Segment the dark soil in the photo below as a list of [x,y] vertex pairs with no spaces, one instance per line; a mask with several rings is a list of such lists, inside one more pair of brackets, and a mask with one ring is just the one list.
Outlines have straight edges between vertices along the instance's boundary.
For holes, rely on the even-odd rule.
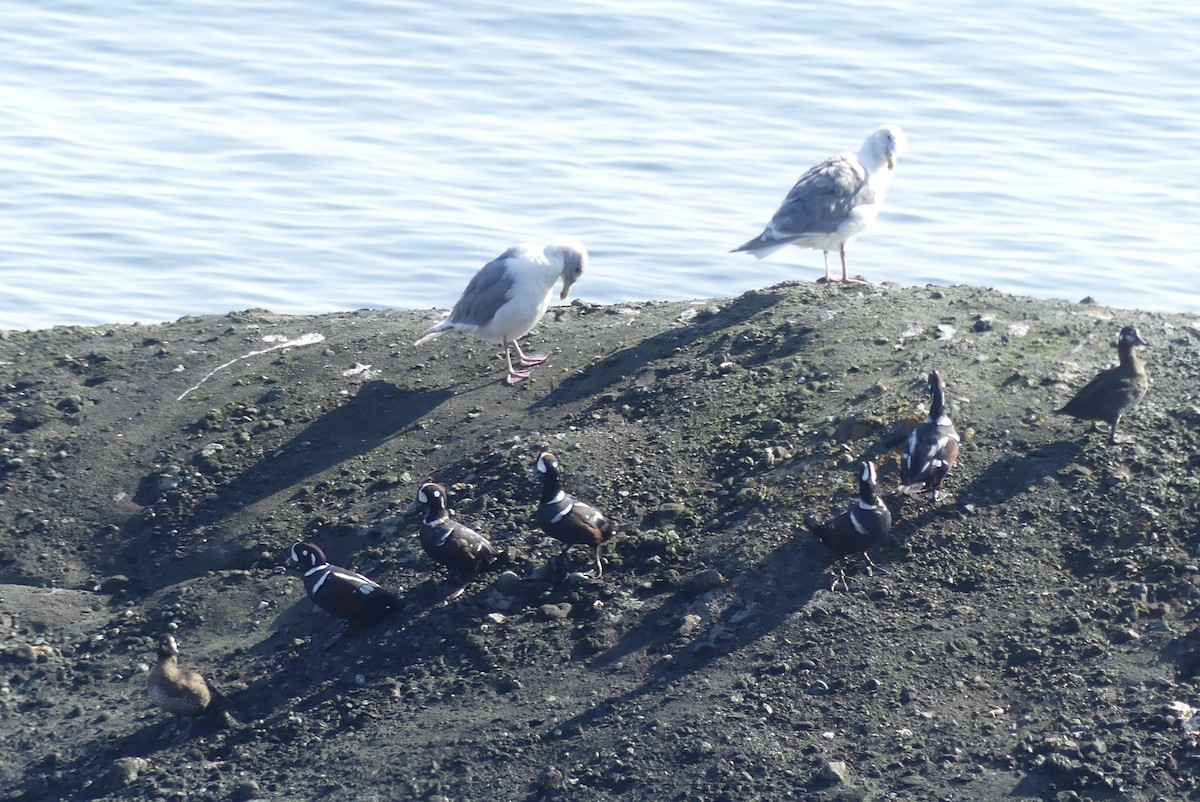
[[[552,355],[528,383],[509,388],[496,349],[461,336],[411,348],[434,313],[373,311],[294,318],[257,310],[163,324],[5,333],[0,347],[0,799],[711,800],[1200,800],[1200,751],[1178,702],[1200,705],[1199,325],[1193,318],[1021,298],[973,288],[844,288],[786,284],[727,300],[553,308],[528,343]],[[873,555],[882,572],[849,562],[849,590],[831,591],[830,555],[803,528],[804,516],[831,517],[854,499],[856,461],[875,458],[885,490],[898,484],[898,448],[928,407],[925,376],[941,370],[964,448],[941,501],[889,498],[897,525]],[[623,524],[598,579],[560,570],[557,544],[531,526],[539,488],[527,470],[545,447],[560,455],[568,489]],[[300,537],[404,596],[405,612],[376,627],[351,629],[330,647],[338,623],[313,607],[281,559]],[[510,564],[480,577],[447,605],[445,573],[420,550],[409,502],[425,479],[449,485],[455,514],[507,549]],[[1140,327],[1153,387],[1121,427],[1135,442],[1118,445],[1051,411],[1115,356],[1114,339],[1124,323]],[[199,669],[231,698],[230,717],[178,723],[149,703],[145,676],[163,632],[177,635],[186,665]],[[199,382],[216,367],[314,331],[326,339],[246,356]]]

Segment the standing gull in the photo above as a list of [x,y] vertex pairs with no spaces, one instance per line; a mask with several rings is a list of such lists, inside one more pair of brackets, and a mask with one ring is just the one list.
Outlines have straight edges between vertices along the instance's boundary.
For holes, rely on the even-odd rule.
[[[479,270],[471,280],[446,319],[426,331],[413,345],[417,346],[450,330],[470,331],[481,340],[503,344],[509,372],[507,382],[512,385],[530,377],[532,367],[547,360],[547,354],[524,354],[517,341],[535,326],[548,308],[554,284],[561,276],[562,284],[560,299],[564,299],[587,265],[588,255],[583,243],[573,238],[560,238],[544,246],[526,243],[513,246]],[[510,350],[515,348],[522,370],[514,370]]]
[[[735,248],[733,252],[748,251],[760,259],[788,244],[823,250],[825,270],[823,282],[866,283],[861,277],[849,278],[846,257],[846,244],[876,219],[881,209],[891,183],[897,161],[907,146],[906,137],[898,125],[884,125],[866,138],[857,154],[847,151],[832,157],[811,168],[799,178],[760,236]],[[829,271],[828,252],[836,248],[841,255],[842,279],[834,279]]]

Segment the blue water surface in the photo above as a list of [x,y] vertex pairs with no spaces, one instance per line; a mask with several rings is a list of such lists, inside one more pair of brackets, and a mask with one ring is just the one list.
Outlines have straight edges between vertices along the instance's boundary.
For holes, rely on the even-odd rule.
[[224,0],[115,0],[105,4],[47,0],[0,1],[0,329],[163,320],[257,306],[292,314],[346,309],[448,307],[477,268],[514,242],[572,234],[588,243],[593,260],[576,293],[594,302],[727,296],[787,279],[813,279],[821,275],[821,252],[789,248],[761,261],[728,250],[758,233],[797,176],[812,163],[860,142],[884,121],[903,125],[910,143],[879,221],[851,245],[851,271],[904,284],[978,284],[1018,293],[1156,310],[1200,313],[1200,160],[1194,153],[1200,138],[1200,6],[1190,3],[793,2],[786,0],[527,2]]

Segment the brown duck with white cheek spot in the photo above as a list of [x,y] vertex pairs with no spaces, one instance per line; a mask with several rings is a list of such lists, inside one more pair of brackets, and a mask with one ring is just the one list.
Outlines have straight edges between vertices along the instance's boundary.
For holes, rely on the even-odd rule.
[[1100,373],[1086,385],[1064,406],[1054,412],[1069,415],[1080,420],[1093,421],[1092,431],[1099,430],[1098,421],[1109,424],[1109,443],[1128,442],[1131,438],[1126,437],[1118,438],[1117,429],[1121,417],[1139,403],[1147,392],[1149,381],[1145,368],[1133,349],[1146,346],[1135,327],[1131,325],[1123,327],[1117,342],[1119,364]]
[[178,663],[179,650],[175,637],[166,634],[159,641],[157,653],[158,660],[148,677],[148,691],[151,701],[161,709],[179,716],[195,716],[207,711],[214,703],[224,699],[220,692],[196,671],[180,667]]

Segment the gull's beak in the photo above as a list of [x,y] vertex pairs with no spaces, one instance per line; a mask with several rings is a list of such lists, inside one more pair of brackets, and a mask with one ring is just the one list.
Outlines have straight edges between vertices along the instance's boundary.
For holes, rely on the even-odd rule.
[[560,293],[560,300],[565,300],[568,296],[571,285],[571,283],[564,279],[562,289]]
[[894,154],[889,154],[887,158],[887,165],[889,170],[894,170],[896,163],[896,158]]

